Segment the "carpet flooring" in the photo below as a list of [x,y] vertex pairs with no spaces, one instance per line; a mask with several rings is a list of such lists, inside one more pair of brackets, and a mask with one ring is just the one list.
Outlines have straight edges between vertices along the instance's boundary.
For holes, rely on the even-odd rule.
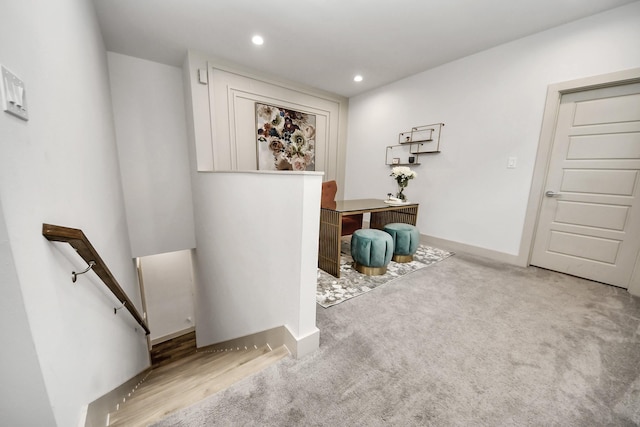
[[350,254],[350,237],[341,239],[341,253],[340,278],[337,278],[318,268],[316,302],[323,307],[327,308],[368,292],[380,286],[396,280],[404,275],[433,264],[453,255],[453,253],[424,245],[419,245],[412,261],[407,263],[390,262],[384,275],[368,276],[360,273],[353,268],[353,260]]
[[573,426],[630,426],[640,424],[640,300],[624,290],[533,267],[520,268],[462,254],[407,275],[393,283],[329,309],[317,311],[317,324],[321,332],[320,349],[301,359],[288,358],[158,423],[154,426]]

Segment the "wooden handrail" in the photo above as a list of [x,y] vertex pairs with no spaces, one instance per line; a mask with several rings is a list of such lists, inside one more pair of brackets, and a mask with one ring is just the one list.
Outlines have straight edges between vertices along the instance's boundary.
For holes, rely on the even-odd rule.
[[144,329],[147,335],[151,334],[149,328],[137,310],[132,302],[119,284],[82,230],[43,223],[42,233],[44,237],[51,241],[65,242],[70,244],[85,261],[88,265],[92,260],[96,264],[91,268],[131,314],[134,318]]

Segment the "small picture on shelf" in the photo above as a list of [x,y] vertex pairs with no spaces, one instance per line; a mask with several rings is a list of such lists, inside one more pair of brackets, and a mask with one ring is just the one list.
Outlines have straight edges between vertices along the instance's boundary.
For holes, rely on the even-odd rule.
[[392,164],[396,165],[400,163],[400,159],[398,158],[393,158],[392,160]]
[[403,132],[399,134],[399,143],[408,143],[412,141],[412,132]]

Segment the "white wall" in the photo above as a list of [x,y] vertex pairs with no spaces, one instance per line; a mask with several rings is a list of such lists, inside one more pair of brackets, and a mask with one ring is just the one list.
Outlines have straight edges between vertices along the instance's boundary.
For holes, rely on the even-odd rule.
[[[106,55],[91,0],[61,0],[54,2],[3,2],[0,17],[0,62],[24,80],[30,118],[27,123],[0,111],[0,198],[10,245],[28,323],[17,316],[17,325],[2,325],[19,331],[29,329],[56,424],[60,426],[77,425],[83,406],[140,372],[149,364],[144,332],[125,310],[114,316],[113,309],[117,301],[93,273],[81,276],[76,285],[71,283],[70,272],[86,266],[69,245],[48,242],[41,234],[43,222],[83,229],[125,291],[140,311],[140,297],[129,245],[109,92]],[[40,400],[41,395],[36,388],[34,398]],[[42,409],[40,401],[33,409]]]
[[[197,248],[194,252],[197,338],[198,346],[214,344],[285,325],[299,346],[309,351],[317,348],[319,332],[315,325],[318,238],[319,234],[319,211],[322,174],[310,172],[220,172],[220,173],[194,173],[194,187]],[[314,345],[309,346],[306,341],[312,341]]]
[[[241,69],[237,66],[224,63],[190,51],[184,67],[189,74],[189,82],[195,113],[195,143],[197,150],[197,167],[199,171],[257,170],[256,114],[255,109],[256,102],[285,107],[316,115],[316,142],[315,171],[324,171],[326,179],[343,181],[347,114],[348,102],[346,98],[291,83],[279,81],[255,71]],[[200,84],[197,78],[198,69],[208,72],[208,85]]]
[[[214,66],[204,55],[189,51],[183,69],[187,114],[197,248],[194,252],[194,279],[196,298],[197,346],[215,344],[285,325],[291,336],[286,340],[297,348],[289,348],[299,357],[319,347],[319,333],[315,323],[319,212],[322,172],[203,172],[221,169],[243,169],[256,157],[247,146],[255,147],[255,140],[238,136],[238,128],[255,129],[254,101],[274,100],[279,106],[302,105],[331,111],[326,127],[329,145],[324,148],[323,162],[317,170],[327,166],[336,179],[341,179],[346,128],[346,100],[339,97],[329,97],[307,88],[280,83],[267,77],[216,61]],[[210,70],[208,85],[201,84],[197,79],[199,70]]]
[[136,257],[195,248],[193,217],[193,204],[190,183],[182,72],[179,68],[109,52],[108,56],[109,72],[118,149],[132,253]]
[[[418,226],[422,234],[511,255],[518,255],[541,124],[547,86],[552,83],[621,70],[640,66],[640,1],[632,4],[525,38],[470,56],[350,99],[346,178],[346,194],[347,198],[380,197],[396,189],[388,167],[383,164],[385,146],[395,144],[399,133],[424,124],[444,121],[440,154],[420,156],[421,165],[414,167],[418,174],[406,190],[408,197],[420,203]],[[517,157],[517,168],[507,169],[508,157]]]
[[37,356],[24,304],[5,224],[2,207],[0,202],[0,282],[2,286],[2,298],[0,298],[0,337],[3,347],[0,369],[0,397],[0,424],[8,426],[43,426],[54,425],[55,421]]
[[166,337],[172,338],[175,334],[195,326],[195,321],[191,251],[178,251],[162,254],[142,257],[140,261],[143,276],[148,320],[151,331],[150,337],[152,341]]
[[216,170],[257,170],[256,113],[256,102],[284,107],[314,115],[316,119],[315,150],[315,170],[327,171],[327,175],[336,176],[340,164],[339,157],[341,147],[340,142],[340,114],[346,107],[346,100],[336,97],[329,99],[281,85],[265,82],[257,78],[244,76],[212,67],[210,77],[209,92],[210,108],[212,112],[214,159]]

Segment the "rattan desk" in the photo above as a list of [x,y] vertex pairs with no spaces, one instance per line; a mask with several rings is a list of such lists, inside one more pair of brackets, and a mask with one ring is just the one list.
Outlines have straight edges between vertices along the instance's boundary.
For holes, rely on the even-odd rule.
[[328,208],[321,208],[320,221],[319,244],[318,267],[336,277],[340,278],[340,247],[342,220],[343,216],[365,213],[371,213],[370,228],[382,229],[387,223],[398,222],[416,225],[419,204],[411,203],[400,205],[389,205],[382,200],[372,199],[359,199],[357,200],[350,200],[336,201],[336,207],[332,209]]

